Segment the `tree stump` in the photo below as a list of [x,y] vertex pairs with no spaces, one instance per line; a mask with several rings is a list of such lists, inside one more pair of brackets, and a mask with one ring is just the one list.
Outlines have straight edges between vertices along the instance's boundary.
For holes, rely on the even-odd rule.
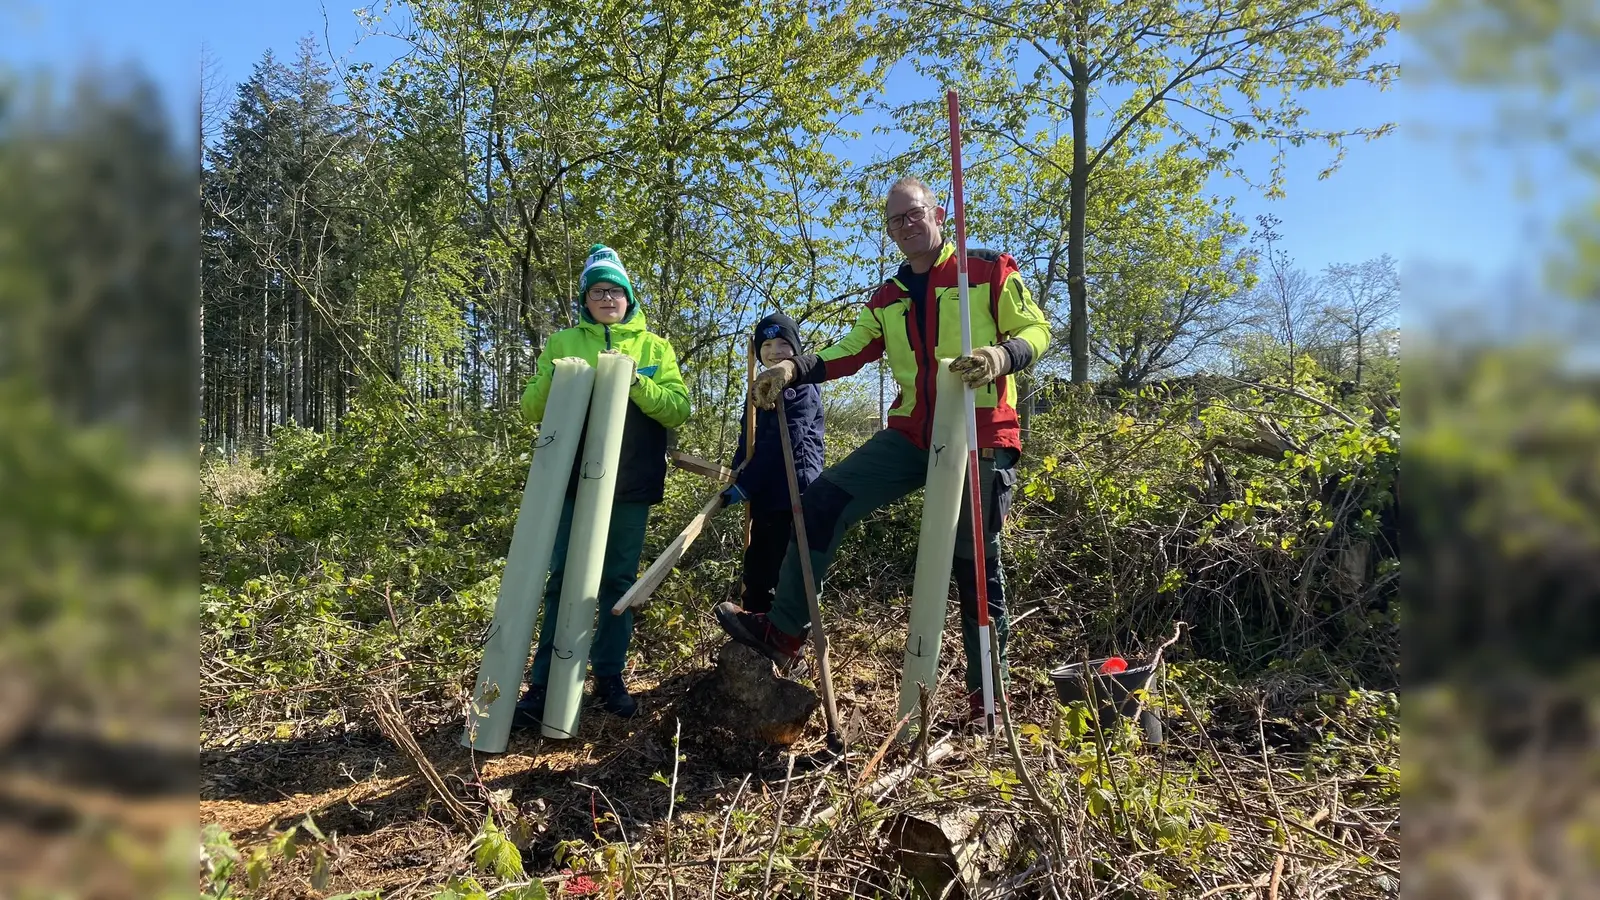
[[715,673],[718,687],[727,704],[717,712],[724,716],[730,729],[770,743],[788,745],[798,740],[820,701],[817,693],[797,682],[777,676],[773,664],[758,652],[731,640],[720,649]]
[[791,745],[801,737],[820,702],[818,694],[798,682],[778,677],[771,662],[754,650],[730,640],[717,653],[717,665],[692,685],[680,703],[678,717],[667,715],[662,725],[671,731],[675,717],[683,720],[683,743],[731,768],[755,768],[776,749]]
[[974,808],[951,806],[898,812],[889,822],[886,829],[887,845],[893,859],[919,886],[927,897],[978,897],[984,893],[983,858],[987,855],[1002,857],[1015,845],[1015,830],[1003,816],[985,816]]

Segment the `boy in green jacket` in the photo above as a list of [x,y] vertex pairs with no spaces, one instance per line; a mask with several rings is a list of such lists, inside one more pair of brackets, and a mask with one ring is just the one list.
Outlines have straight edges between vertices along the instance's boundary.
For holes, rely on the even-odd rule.
[[[663,500],[668,432],[686,422],[690,410],[688,394],[669,340],[649,331],[647,319],[617,254],[600,243],[593,246],[581,276],[581,324],[555,333],[547,342],[521,400],[523,416],[530,424],[542,421],[554,371],[553,360],[576,357],[596,365],[601,352],[621,352],[636,360],[636,371],[630,390],[599,594],[598,626],[590,651],[590,666],[596,681],[595,693],[606,710],[623,718],[635,715],[638,706],[621,679],[634,622],[632,610],[614,617],[609,610],[636,581],[650,506]],[[527,689],[516,705],[513,727],[536,728],[542,719],[578,480],[573,476],[564,502],[543,601],[543,619]]]

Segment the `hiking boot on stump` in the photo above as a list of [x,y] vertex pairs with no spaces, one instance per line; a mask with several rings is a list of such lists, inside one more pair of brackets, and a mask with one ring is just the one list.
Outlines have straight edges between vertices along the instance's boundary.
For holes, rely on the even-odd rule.
[[732,602],[724,602],[717,605],[715,612],[719,624],[731,638],[756,650],[768,658],[783,672],[789,671],[798,660],[804,645],[804,637],[788,635],[773,625],[766,614],[748,612]]

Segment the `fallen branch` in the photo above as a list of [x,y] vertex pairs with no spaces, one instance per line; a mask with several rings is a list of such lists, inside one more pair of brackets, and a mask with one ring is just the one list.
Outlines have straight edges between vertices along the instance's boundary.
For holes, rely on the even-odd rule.
[[[922,765],[922,760],[915,759],[901,767],[883,775],[866,788],[866,792],[876,803],[889,791],[910,777]],[[955,748],[947,735],[927,751],[926,758],[927,765],[934,765],[954,753]],[[835,804],[822,811],[812,818],[798,823],[798,827],[804,827],[814,822],[821,823],[828,822],[838,814],[839,805]]]
[[1281,853],[1276,856],[1273,868],[1270,875],[1268,891],[1268,900],[1278,900],[1278,895],[1285,863],[1285,858]]
[[1204,456],[1220,446],[1274,460],[1281,460],[1288,453],[1304,453],[1303,449],[1270,423],[1265,417],[1257,415],[1255,422],[1255,437],[1224,434],[1211,437],[1201,448],[1200,453]]
[[[1160,645],[1153,654],[1148,664],[1153,673],[1152,677],[1159,675],[1159,670],[1164,652],[1179,639],[1182,629],[1187,623],[1178,620],[1174,625],[1173,635]],[[1132,718],[1135,722],[1139,721],[1145,706],[1145,697],[1140,697],[1137,702]],[[1165,756],[1163,756],[1163,764],[1165,761]]]
[[888,749],[900,731],[915,713],[915,709],[907,712],[889,732],[888,736],[883,740],[877,750],[863,769],[856,782],[855,789],[859,790],[884,757]]
[[468,833],[475,833],[479,824],[476,815],[457,797],[452,793],[411,734],[410,728],[394,697],[386,688],[376,688],[369,693],[369,705],[380,729],[410,760],[444,806],[453,822]]

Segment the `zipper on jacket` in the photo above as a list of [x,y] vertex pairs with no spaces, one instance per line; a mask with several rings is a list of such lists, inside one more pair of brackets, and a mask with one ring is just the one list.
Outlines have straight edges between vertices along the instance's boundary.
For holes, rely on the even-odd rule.
[[605,341],[605,349],[609,351],[612,349],[611,336],[609,325],[603,325]]

